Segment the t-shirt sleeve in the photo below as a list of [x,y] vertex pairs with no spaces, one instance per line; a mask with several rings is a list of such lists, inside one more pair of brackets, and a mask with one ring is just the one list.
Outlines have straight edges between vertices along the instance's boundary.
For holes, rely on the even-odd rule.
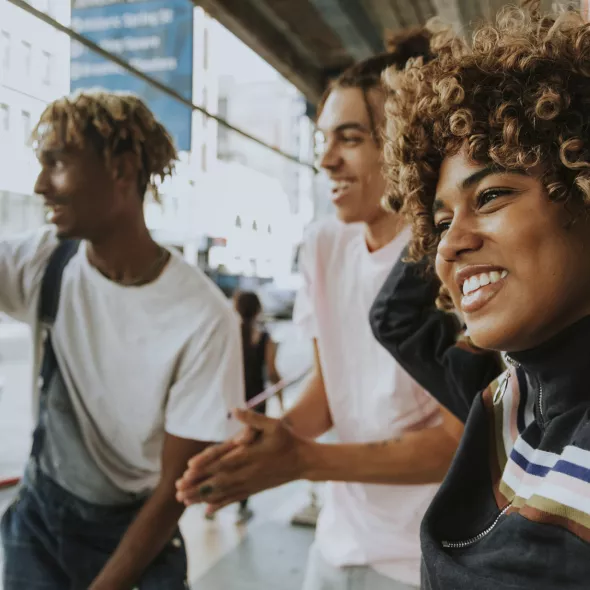
[[37,311],[36,303],[44,271],[47,265],[49,257],[58,244],[58,240],[53,228],[47,227],[37,231],[0,240],[0,311],[20,321],[32,323],[36,317]]
[[296,297],[293,315],[293,321],[302,331],[305,336],[311,339],[317,338],[318,333],[316,312],[314,301],[314,271],[316,263],[314,241],[312,237],[308,237],[302,246],[300,256],[300,269],[302,277],[302,285]]
[[188,344],[181,360],[176,379],[170,390],[166,411],[165,428],[168,433],[183,438],[202,441],[219,442],[235,435],[240,429],[240,425],[234,418],[228,418],[228,414],[233,408],[244,407],[245,401],[242,353],[238,319],[229,308],[220,313],[206,328],[202,326]]

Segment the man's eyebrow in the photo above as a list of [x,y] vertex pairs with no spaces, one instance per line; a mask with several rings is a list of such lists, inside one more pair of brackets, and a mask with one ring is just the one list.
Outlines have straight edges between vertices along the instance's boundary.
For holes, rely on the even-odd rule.
[[347,131],[357,131],[369,134],[371,132],[369,128],[361,123],[351,121],[342,123],[331,129],[325,130],[319,129],[320,132],[325,135],[327,133],[341,133]]

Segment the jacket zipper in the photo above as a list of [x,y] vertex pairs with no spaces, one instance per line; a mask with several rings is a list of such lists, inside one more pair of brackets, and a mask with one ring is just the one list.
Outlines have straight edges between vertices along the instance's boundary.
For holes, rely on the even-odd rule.
[[[467,540],[454,542],[448,541],[442,541],[443,548],[454,549],[461,549],[471,546],[480,541],[492,532],[497,525],[501,518],[505,515],[512,505],[512,503],[510,503],[499,513],[491,525],[477,535]],[[537,397],[537,404],[541,420],[544,424],[543,405],[543,391],[541,383],[538,383],[539,389]],[[515,360],[511,358],[508,354],[504,354],[505,361],[517,369],[521,365]],[[508,380],[507,378],[506,383],[507,385]]]
[[[539,413],[540,418],[543,426],[545,422],[543,411],[543,390],[540,381],[538,381],[538,387],[539,389],[537,397],[537,405]],[[521,365],[507,354],[504,354],[504,358],[508,363],[517,368]]]
[[454,542],[450,541],[442,541],[442,547],[449,549],[459,549],[466,548],[475,544],[480,541],[492,532],[500,520],[512,506],[511,502],[499,513],[491,525],[477,535],[467,540]]

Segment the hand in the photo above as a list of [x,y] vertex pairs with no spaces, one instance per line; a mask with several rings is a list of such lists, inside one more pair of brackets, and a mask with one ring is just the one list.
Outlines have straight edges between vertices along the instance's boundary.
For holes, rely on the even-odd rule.
[[209,448],[191,459],[187,471],[177,483],[177,499],[186,505],[205,502],[210,505],[208,512],[212,513],[227,505],[237,502],[261,491],[275,487],[302,477],[305,463],[304,459],[312,443],[296,436],[284,421],[270,418],[251,411],[236,410],[235,415],[247,428],[235,439]]

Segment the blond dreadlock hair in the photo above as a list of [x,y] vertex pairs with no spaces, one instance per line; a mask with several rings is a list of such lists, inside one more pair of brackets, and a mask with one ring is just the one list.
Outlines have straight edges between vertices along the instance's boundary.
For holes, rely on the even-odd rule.
[[131,152],[134,156],[139,173],[138,186],[142,200],[148,191],[159,203],[158,179],[161,183],[166,177],[172,175],[178,155],[173,140],[163,125],[157,121],[153,114],[141,99],[132,94],[108,92],[101,90],[87,90],[57,100],[47,106],[32,134],[32,140],[36,145],[41,143],[61,148],[83,149],[89,141],[94,142],[103,155],[107,167],[111,165],[113,157],[126,152]]

